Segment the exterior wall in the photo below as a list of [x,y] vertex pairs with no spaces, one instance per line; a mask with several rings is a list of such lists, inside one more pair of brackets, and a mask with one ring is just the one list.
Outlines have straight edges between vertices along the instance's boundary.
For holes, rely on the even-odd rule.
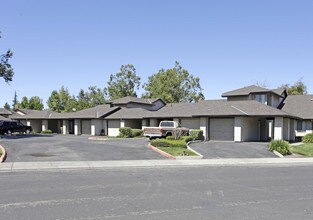
[[104,130],[104,135],[107,136],[108,136],[108,121],[106,120],[102,120],[102,126]]
[[129,120],[124,120],[125,124],[125,127],[129,127],[133,129],[142,129],[142,121],[141,119],[137,120],[133,120],[127,119]]
[[62,130],[64,135],[69,134],[69,121],[67,120],[63,120],[63,129]]
[[277,108],[280,104],[282,100],[282,98],[276,95],[272,95],[272,97],[271,101],[272,105],[271,106],[275,108]]
[[48,120],[42,120],[42,126],[41,130],[44,131],[42,130],[47,130],[48,128]]
[[159,125],[157,119],[150,119],[150,127],[158,127]]
[[237,142],[241,142],[242,140],[242,122],[243,118],[241,117],[235,117],[234,122],[234,141]]
[[290,119],[288,118],[284,118],[283,131],[283,138],[284,140],[288,140],[289,142],[290,138]]
[[103,120],[101,119],[92,119],[91,122],[91,135],[100,135],[101,133],[102,128],[103,130]]
[[80,135],[82,130],[81,125],[81,120],[79,119],[75,119],[74,122],[74,134],[76,135]]
[[[262,123],[261,119],[257,117],[243,117],[242,120],[242,140],[240,141],[260,141],[261,137]],[[265,123],[262,124],[265,125]]]
[[34,120],[29,120],[27,121],[27,125],[30,125],[32,127],[33,131],[33,132],[37,133],[42,131],[42,121],[41,119],[37,120],[38,119],[32,119]]
[[295,140],[295,120],[294,119],[290,119],[290,141],[294,142]]
[[307,134],[313,133],[312,121],[310,120],[303,120],[302,123],[302,128],[301,130],[297,130],[297,122],[295,122],[295,136],[298,137],[302,137],[306,135]]
[[152,110],[152,105],[147,105],[136,103],[129,103],[128,105],[127,103],[127,108],[141,108],[149,110]]
[[204,139],[207,140],[209,139],[209,121],[208,117],[200,117],[200,130],[202,130],[203,131]]
[[121,120],[108,120],[108,136],[117,136],[119,135],[120,121]]
[[154,111],[158,110],[166,105],[162,102],[163,101],[158,100],[152,104],[154,104],[154,106],[152,106],[151,110]]
[[277,140],[282,140],[283,138],[283,127],[284,121],[283,117],[275,117],[274,124],[274,139]]
[[81,120],[81,128],[82,126],[81,131],[81,133],[84,134],[90,135],[92,134],[91,129],[91,120]]
[[191,129],[199,129],[200,127],[200,118],[185,118],[181,119],[181,125],[184,127]]

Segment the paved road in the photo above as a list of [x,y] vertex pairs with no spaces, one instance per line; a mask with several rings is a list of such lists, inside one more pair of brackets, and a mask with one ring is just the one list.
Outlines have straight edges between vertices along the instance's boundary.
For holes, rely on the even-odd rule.
[[135,160],[166,159],[159,154],[155,152],[148,147],[148,141],[145,139],[116,139],[101,141],[88,140],[88,136],[78,136],[48,135],[26,135],[0,139],[0,144],[6,148],[8,154],[6,162],[54,161],[83,161],[106,160]]
[[87,220],[112,219],[155,219],[170,220],[177,219],[181,220],[202,219],[313,219],[313,185],[312,166],[299,166],[295,167],[205,167],[183,168],[141,169],[113,169],[54,172],[34,172],[0,173],[0,209],[1,219],[11,220],[20,219],[28,220],[55,219]]
[[238,143],[230,142],[204,142],[200,143],[195,143],[191,145],[192,148],[204,156],[204,158],[210,159],[215,158],[272,158],[277,156],[271,152],[267,151],[267,143],[251,142]]

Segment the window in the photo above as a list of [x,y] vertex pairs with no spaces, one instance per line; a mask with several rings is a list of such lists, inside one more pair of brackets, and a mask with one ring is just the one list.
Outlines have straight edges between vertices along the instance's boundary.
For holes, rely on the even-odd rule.
[[297,123],[297,130],[301,131],[302,129],[303,131],[302,125],[302,121],[298,120]]
[[162,122],[160,126],[163,127],[174,127],[174,122],[167,121],[169,122]]
[[255,96],[255,100],[263,104],[267,104],[267,95],[265,94],[258,94],[256,95]]

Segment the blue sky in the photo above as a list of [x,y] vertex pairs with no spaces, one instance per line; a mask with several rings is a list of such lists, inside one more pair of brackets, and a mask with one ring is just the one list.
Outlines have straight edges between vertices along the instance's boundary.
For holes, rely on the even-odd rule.
[[200,77],[206,99],[218,99],[223,92],[259,82],[265,82],[271,87],[275,88],[283,83],[293,83],[303,76],[303,81],[307,84],[309,93],[313,93],[313,0],[271,0],[253,1],[249,0],[191,1],[161,0],[155,1],[139,0],[85,1],[79,0],[29,1],[5,0],[1,2],[0,27],[2,34],[0,41],[0,54],[10,48],[14,53],[14,57],[11,61],[15,71],[14,81],[8,85],[0,78],[0,106],[7,102],[11,105],[15,90],[20,101],[23,96],[31,97],[37,95],[43,99],[45,104],[52,90],[58,89],[63,85],[69,89],[70,93],[76,95],[81,88],[86,89],[93,84],[102,88],[106,86],[110,74],[118,72],[121,65],[130,63],[136,67],[137,73],[142,79],[142,83],[146,82],[148,77],[162,68],[172,68],[176,60],[193,75]]

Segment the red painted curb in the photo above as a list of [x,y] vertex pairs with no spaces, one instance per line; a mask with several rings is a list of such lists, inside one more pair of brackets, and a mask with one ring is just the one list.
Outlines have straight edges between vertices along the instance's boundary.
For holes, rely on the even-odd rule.
[[155,147],[150,144],[149,143],[150,148],[155,151],[168,158],[174,160],[175,160],[177,159],[173,156],[161,150],[156,147]]
[[0,145],[0,148],[2,152],[2,156],[0,158],[0,163],[4,162],[6,158],[7,154],[5,149]]

